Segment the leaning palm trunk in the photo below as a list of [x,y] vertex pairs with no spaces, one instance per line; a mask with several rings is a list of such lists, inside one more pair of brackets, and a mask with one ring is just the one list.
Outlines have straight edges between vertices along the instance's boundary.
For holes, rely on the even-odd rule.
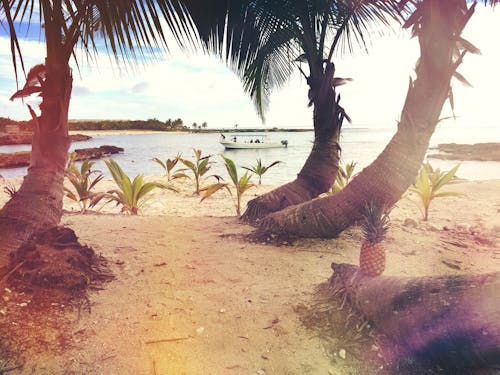
[[68,135],[68,112],[72,86],[72,77],[68,64],[46,63],[46,78],[43,93],[43,101],[40,106],[41,114],[38,118],[30,108],[34,124],[34,133],[30,165],[21,187],[11,200],[7,203],[0,212],[0,269],[8,265],[10,252],[16,248],[36,231],[58,225],[62,214],[63,184],[67,154],[70,143]]
[[[487,368],[500,365],[500,301],[497,296],[500,285],[500,272],[486,274],[418,277],[403,277],[387,276],[371,277],[362,275],[357,267],[351,265],[333,263],[332,267],[334,272],[328,283],[334,291],[345,290],[345,294],[350,303],[382,333],[394,344],[387,347],[387,358],[390,362],[403,364],[412,359],[417,359],[427,366],[448,367],[447,374],[472,374],[474,370]],[[471,371],[459,372],[467,368]]]
[[339,104],[339,96],[336,95],[334,83],[334,65],[329,62],[326,67],[317,90],[315,90],[315,85],[311,84],[310,96],[314,106],[314,143],[310,154],[296,179],[250,201],[242,219],[249,222],[256,222],[272,212],[280,211],[287,207],[300,204],[310,200],[329,190],[334,183],[337,173],[340,156],[339,137],[342,124],[345,116],[343,108]]
[[443,105],[450,93],[450,82],[462,60],[464,53],[456,56],[458,38],[474,10],[474,5],[467,9],[466,0],[425,0],[421,5],[422,16],[418,33],[421,55],[416,70],[416,81],[411,80],[397,131],[384,150],[373,163],[362,171],[346,188],[335,195],[318,199],[271,214],[261,222],[260,227],[265,232],[308,237],[334,237],[361,218],[363,209],[369,201],[376,201],[389,207],[395,204],[415,179],[428,147],[429,141],[439,120]]

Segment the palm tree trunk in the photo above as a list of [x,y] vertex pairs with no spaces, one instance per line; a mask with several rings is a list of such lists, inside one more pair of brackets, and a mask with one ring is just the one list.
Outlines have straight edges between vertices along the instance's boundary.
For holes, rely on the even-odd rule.
[[58,224],[62,215],[63,184],[67,154],[70,143],[68,133],[68,114],[72,85],[72,76],[68,64],[46,63],[46,78],[43,93],[43,101],[40,107],[42,114],[38,117],[31,111],[35,125],[30,165],[21,187],[12,199],[6,203],[0,212],[0,269],[7,266],[9,262],[9,253],[14,250],[34,233],[39,230],[51,227]]
[[271,213],[282,210],[287,207],[306,202],[329,190],[332,186],[336,178],[340,156],[339,136],[344,116],[343,110],[339,103],[339,98],[336,94],[332,81],[334,77],[334,66],[330,62],[326,67],[316,91],[314,85],[311,86],[312,100],[314,104],[314,112],[313,116],[315,136],[313,146],[310,154],[296,179],[248,202],[247,209],[241,218],[245,221],[254,223]]
[[455,55],[457,38],[473,12],[474,6],[468,9],[465,0],[427,0],[422,3],[424,14],[418,34],[421,54],[416,70],[416,81],[411,80],[397,131],[384,150],[371,165],[366,168],[341,191],[333,196],[318,199],[269,215],[259,225],[263,231],[286,235],[313,237],[334,237],[361,218],[364,207],[371,201],[376,201],[389,207],[394,205],[415,179],[428,147],[429,141],[439,120],[443,105],[449,95],[451,78],[462,60],[463,55],[457,59]]
[[445,366],[456,371],[442,372],[457,374],[462,368],[486,367],[500,364],[500,301],[497,296],[500,285],[500,272],[486,274],[418,277],[398,277],[390,276],[368,277],[361,274],[357,266],[333,263],[332,267],[334,271],[329,283],[333,291],[344,290],[350,303],[382,333],[392,341],[394,350],[388,350],[389,361],[397,363],[413,358],[431,365]]

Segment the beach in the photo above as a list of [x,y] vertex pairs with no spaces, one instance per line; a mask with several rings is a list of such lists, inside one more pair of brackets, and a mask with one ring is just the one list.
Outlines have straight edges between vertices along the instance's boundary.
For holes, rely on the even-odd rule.
[[[5,331],[6,324],[17,324],[16,335],[10,339],[22,353],[15,361],[25,365],[14,373],[61,374],[338,374],[386,374],[385,369],[366,358],[378,355],[375,342],[354,342],[324,328],[309,324],[318,317],[316,294],[318,285],[327,281],[332,272],[330,266],[332,262],[357,264],[362,240],[361,230],[355,226],[334,239],[301,239],[287,246],[252,243],[245,237],[254,229],[238,221],[228,192],[221,191],[202,203],[194,194],[192,182],[179,180],[173,184],[180,192],[156,191],[144,207],[141,216],[123,215],[111,204],[99,208],[99,212],[79,213],[75,204],[65,198],[62,224],[74,229],[81,242],[90,246],[108,260],[115,279],[89,295],[88,307],[55,305],[41,315],[25,314],[30,307],[26,296],[10,292],[10,301],[0,301],[0,330]],[[461,192],[463,196],[437,199],[432,203],[428,222],[423,222],[410,194],[405,195],[391,212],[391,226],[385,243],[387,258],[386,275],[404,276],[445,275],[494,272],[500,270],[500,180],[484,181],[461,181],[448,186],[446,190]],[[264,185],[248,191],[245,201],[274,187]],[[112,181],[106,180],[98,190],[112,188]],[[166,182],[163,176],[152,176],[147,179]],[[2,191],[0,204],[8,197]]]

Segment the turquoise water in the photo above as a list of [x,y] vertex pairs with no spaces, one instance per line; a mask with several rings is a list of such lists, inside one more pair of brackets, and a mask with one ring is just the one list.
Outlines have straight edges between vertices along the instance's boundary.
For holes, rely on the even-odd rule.
[[[97,147],[105,144],[124,147],[125,153],[112,156],[128,174],[134,175],[140,173],[147,175],[163,173],[161,167],[152,161],[153,156],[163,159],[171,158],[180,153],[187,158],[192,158],[192,147],[201,148],[204,154],[222,154],[232,159],[240,166],[251,166],[259,157],[265,165],[279,159],[284,162],[270,169],[263,178],[263,184],[279,184],[292,180],[300,169],[311,149],[314,132],[269,133],[272,140],[288,139],[289,148],[250,150],[225,150],[219,143],[219,134],[193,134],[165,133],[126,135],[99,135],[88,141],[74,143],[70,149],[92,147]],[[354,161],[358,163],[357,171],[371,163],[382,150],[395,132],[397,128],[371,128],[351,125],[344,127],[341,140],[342,159],[347,162]],[[459,143],[500,142],[500,126],[493,124],[470,126],[449,123],[438,127],[431,141],[431,147],[441,143]],[[459,177],[470,179],[500,179],[500,162],[462,162],[458,173]],[[0,169],[0,174],[5,177],[20,177],[26,173],[26,168],[15,168],[13,169]],[[449,169],[459,162],[430,159],[431,163],[437,167]],[[30,149],[30,146],[0,146],[0,152],[10,152]],[[213,174],[227,175],[220,161],[212,168]],[[95,167],[107,172],[103,162],[98,160]]]

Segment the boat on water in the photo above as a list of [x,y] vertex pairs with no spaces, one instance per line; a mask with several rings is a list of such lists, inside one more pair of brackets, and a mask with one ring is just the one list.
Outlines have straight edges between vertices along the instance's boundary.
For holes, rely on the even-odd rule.
[[220,144],[222,145],[227,149],[254,149],[277,148],[285,148],[289,145],[287,140],[275,141],[271,140],[267,134],[244,134],[230,135],[226,136],[222,133],[220,139]]

